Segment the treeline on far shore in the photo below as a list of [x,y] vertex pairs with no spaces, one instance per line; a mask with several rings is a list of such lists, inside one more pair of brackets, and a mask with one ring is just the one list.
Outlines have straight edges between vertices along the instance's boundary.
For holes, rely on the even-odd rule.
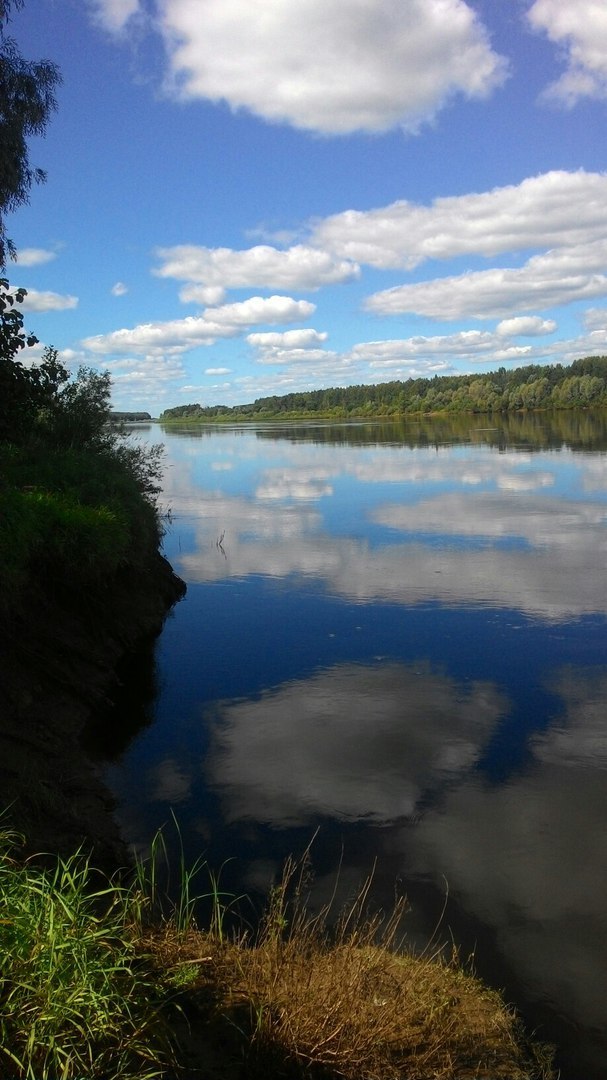
[[166,409],[159,418],[164,422],[287,418],[371,416],[401,416],[409,414],[506,412],[526,410],[582,408],[607,405],[607,355],[580,358],[569,365],[533,365],[507,370],[504,366],[492,373],[423,378],[292,393],[259,398],[252,403],[237,406],[189,404]]

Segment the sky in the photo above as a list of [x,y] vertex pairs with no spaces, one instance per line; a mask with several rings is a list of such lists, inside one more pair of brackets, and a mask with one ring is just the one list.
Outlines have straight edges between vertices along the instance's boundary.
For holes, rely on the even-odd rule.
[[52,59],[62,72],[57,109],[44,136],[30,141],[30,162],[48,175],[6,224],[19,256],[7,269],[12,284],[29,290],[23,305],[27,328],[40,339],[28,358],[36,363],[45,345],[53,345],[73,372],[81,365],[111,372],[114,408],[159,412],[185,403],[236,405],[270,394],[561,362],[607,352],[607,4],[600,0],[193,0],[27,0],[7,27],[26,59]]

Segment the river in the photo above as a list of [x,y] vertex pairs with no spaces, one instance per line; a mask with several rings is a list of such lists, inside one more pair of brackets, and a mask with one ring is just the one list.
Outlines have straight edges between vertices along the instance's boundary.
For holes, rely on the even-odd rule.
[[153,655],[132,658],[125,674],[125,697],[105,735],[105,775],[118,801],[118,817],[125,837],[143,852],[157,828],[176,815],[187,860],[202,855],[217,870],[228,893],[264,894],[289,853],[301,853],[313,836],[313,904],[332,894],[339,864],[338,897],[350,896],[375,863],[373,900],[389,907],[397,886],[410,900],[405,929],[412,944],[453,938],[480,975],[506,992],[541,1038],[556,1041],[564,1080],[597,1080],[607,1075],[607,411],[505,417],[469,417],[405,423],[331,422],[143,429],[133,437],[166,444],[163,502],[170,515],[164,550],[189,590],[167,621]]

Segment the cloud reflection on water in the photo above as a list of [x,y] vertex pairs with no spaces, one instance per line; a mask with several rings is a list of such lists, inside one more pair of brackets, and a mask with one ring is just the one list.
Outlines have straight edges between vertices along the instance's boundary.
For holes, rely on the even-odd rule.
[[263,821],[279,828],[308,824],[320,816],[382,824],[413,816],[421,798],[436,786],[464,773],[477,761],[493,727],[506,710],[505,700],[491,685],[479,682],[463,684],[427,668],[378,663],[372,666],[341,664],[305,680],[295,680],[252,700],[217,703],[213,726],[212,747],[205,765],[207,777],[220,794],[226,819]]
[[[261,575],[282,579],[293,574],[322,581],[332,593],[364,603],[393,601],[402,605],[436,601],[450,606],[477,604],[509,607],[546,620],[561,620],[591,613],[607,614],[607,588],[604,571],[607,560],[607,508],[603,498],[580,494],[601,491],[607,481],[606,458],[553,452],[499,451],[485,446],[422,448],[383,446],[332,447],[281,442],[263,444],[265,458],[237,493],[209,489],[182,470],[167,470],[165,496],[179,517],[195,531],[195,547],[172,556],[179,572],[192,584]],[[220,445],[236,466],[239,459],[251,471],[251,445],[242,433],[237,437],[223,436]],[[214,540],[223,533],[227,559],[218,558]],[[376,484],[381,484],[383,502],[367,501]],[[336,536],[331,522],[348,519],[349,523]]]
[[509,784],[492,788],[475,778],[448,790],[443,805],[430,811],[413,831],[401,836],[402,852],[411,873],[446,875],[452,891],[467,910],[495,929],[500,951],[536,999],[552,1001],[581,1026],[607,1031],[607,1000],[604,994],[605,957],[607,953],[605,901],[607,894],[607,833],[604,827],[607,780],[607,677],[569,669],[558,675],[552,688],[561,696],[564,712],[557,724],[532,740],[532,765],[523,775],[511,777]]
[[[273,508],[241,498],[209,497],[200,492],[196,503],[206,522],[197,532],[197,550],[175,559],[177,570],[191,583],[217,581],[256,575],[284,578],[294,573],[319,579],[335,594],[362,602],[386,601],[407,604],[435,601],[447,604],[480,604],[514,608],[550,621],[578,617],[586,613],[607,613],[605,508],[600,504],[579,501],[526,499],[524,506],[509,495],[448,495],[406,506],[384,506],[373,513],[375,523],[403,533],[403,542],[372,546],[364,539],[334,537],[323,531],[320,516],[312,508],[280,504]],[[218,560],[213,541],[223,531],[227,560]],[[418,539],[421,532],[443,539],[441,545]]]

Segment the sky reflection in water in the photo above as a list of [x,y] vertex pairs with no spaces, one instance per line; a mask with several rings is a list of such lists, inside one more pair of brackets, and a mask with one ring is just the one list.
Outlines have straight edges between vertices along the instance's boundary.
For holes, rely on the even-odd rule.
[[423,908],[412,916],[413,937],[432,918],[433,896],[449,882],[449,917],[456,932],[490,942],[476,964],[510,989],[537,1019],[559,1015],[582,1031],[562,1057],[567,1077],[590,1077],[607,1051],[589,1028],[607,1029],[607,1007],[602,989],[607,961],[607,747],[606,586],[607,458],[601,441],[573,450],[566,439],[546,438],[538,421],[539,444],[496,430],[419,445],[388,427],[340,429],[226,429],[168,435],[165,498],[175,519],[166,541],[167,556],[188,583],[188,595],[168,622],[158,647],[159,694],[153,725],[140,732],[110,772],[126,834],[141,847],[175,807],[190,854],[206,851],[212,863],[236,855],[238,888],[265,888],[288,852],[302,850],[316,826],[317,899],[332,889],[332,872],[344,844],[341,888],[345,895],[378,855],[377,895],[387,903],[396,877]]

